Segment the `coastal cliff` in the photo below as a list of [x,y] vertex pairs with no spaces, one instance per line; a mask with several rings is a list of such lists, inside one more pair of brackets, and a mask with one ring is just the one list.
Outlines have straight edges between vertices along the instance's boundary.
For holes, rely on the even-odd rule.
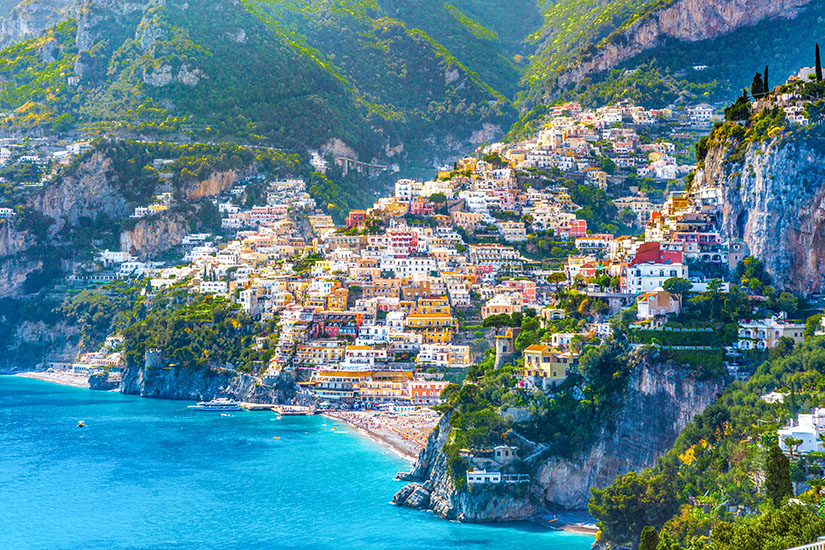
[[698,171],[693,187],[698,190],[716,188],[720,189],[722,202],[722,231],[728,238],[744,240],[753,256],[761,260],[776,287],[799,293],[813,293],[825,290],[825,147],[821,126],[812,129],[792,128],[785,122],[785,128],[777,132],[771,131],[761,139],[725,137],[725,126],[715,131],[703,168]]
[[120,389],[122,393],[152,398],[190,400],[209,400],[219,397],[229,397],[246,402],[279,403],[290,403],[295,397],[295,379],[291,374],[283,373],[274,385],[270,386],[261,385],[251,376],[225,367],[205,365],[197,370],[164,365],[154,366],[129,367],[123,371]]
[[76,225],[81,217],[95,219],[102,214],[114,219],[125,217],[128,213],[128,204],[120,190],[123,186],[119,184],[119,176],[114,173],[112,159],[102,150],[98,149],[79,160],[75,166],[64,174],[55,182],[45,187],[42,192],[34,195],[29,202],[30,207],[55,221],[49,232],[55,233],[67,225]]
[[151,258],[163,251],[180,244],[183,238],[189,233],[190,229],[187,217],[180,213],[163,213],[158,215],[142,219],[131,229],[123,231],[120,236],[120,244],[121,250],[129,252],[142,260]]
[[653,11],[624,26],[601,42],[591,56],[582,56],[560,75],[558,81],[559,87],[578,82],[584,78],[613,68],[637,55],[661,45],[667,37],[690,42],[716,38],[741,28],[753,25],[763,20],[778,17],[793,19],[812,0],[676,0],[668,5]]
[[616,414],[614,430],[603,429],[592,447],[570,458],[540,455],[529,463],[533,472],[529,485],[473,485],[466,489],[457,489],[457,484],[449,473],[448,458],[443,449],[450,436],[450,416],[445,416],[421,453],[411,472],[402,477],[405,481],[414,481],[395,494],[394,503],[414,508],[431,510],[443,518],[472,522],[492,522],[530,519],[546,511],[562,509],[576,510],[585,508],[592,488],[608,486],[617,476],[632,470],[640,470],[653,465],[656,459],[670,450],[678,435],[690,419],[714,401],[723,389],[721,380],[701,380],[694,372],[646,355],[637,357],[621,407]]

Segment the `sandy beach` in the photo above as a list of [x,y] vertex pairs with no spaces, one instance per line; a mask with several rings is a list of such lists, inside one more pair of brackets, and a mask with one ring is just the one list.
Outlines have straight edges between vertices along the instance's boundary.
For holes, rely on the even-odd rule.
[[405,457],[412,460],[416,459],[420,451],[426,444],[426,440],[433,428],[438,422],[438,414],[431,412],[421,412],[402,414],[388,413],[373,411],[336,411],[323,414],[328,418],[344,422],[358,429],[370,437],[390,447]]
[[24,377],[70,386],[89,389],[89,377],[85,375],[77,375],[64,372],[24,372],[22,373],[15,373],[14,376]]

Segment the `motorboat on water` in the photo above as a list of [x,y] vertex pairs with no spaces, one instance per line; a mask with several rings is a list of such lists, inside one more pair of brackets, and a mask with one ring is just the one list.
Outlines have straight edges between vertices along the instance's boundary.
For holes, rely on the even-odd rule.
[[240,404],[236,401],[226,398],[217,398],[219,399],[214,399],[208,402],[200,402],[195,405],[190,405],[188,408],[193,410],[202,411],[221,412],[232,411],[237,411],[241,410]]

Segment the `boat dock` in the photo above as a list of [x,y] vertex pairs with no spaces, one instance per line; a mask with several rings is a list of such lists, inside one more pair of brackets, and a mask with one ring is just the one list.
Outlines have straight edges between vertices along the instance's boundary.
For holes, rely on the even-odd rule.
[[249,403],[243,402],[239,403],[240,407],[249,411],[272,411],[276,406],[273,404]]
[[278,405],[272,409],[279,414],[286,416],[296,416],[315,415],[315,409],[311,407],[304,406],[288,405]]

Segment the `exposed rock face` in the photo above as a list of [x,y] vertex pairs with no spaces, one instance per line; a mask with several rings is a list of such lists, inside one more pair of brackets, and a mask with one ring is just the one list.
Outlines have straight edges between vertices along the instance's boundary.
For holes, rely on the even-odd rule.
[[580,62],[563,73],[559,78],[558,84],[562,87],[570,83],[575,83],[587,76],[608,70],[637,55],[658,46],[668,37],[686,41],[697,41],[715,38],[740,28],[753,25],[765,19],[774,17],[795,18],[801,9],[813,0],[676,0],[673,4],[659,10],[629,26],[619,37],[603,47],[599,47],[597,53],[591,58]]
[[72,12],[71,8],[76,0],[31,0],[26,2],[22,2],[15,7],[8,16],[0,21],[0,47],[5,47],[36,36],[53,25],[59,22]]
[[671,449],[677,437],[688,421],[716,399],[724,386],[718,381],[699,381],[683,369],[645,357],[636,356],[636,365],[625,394],[623,407],[618,414],[614,432],[604,431],[591,449],[572,459],[550,458],[539,463],[526,493],[509,492],[474,486],[468,491],[457,491],[447,471],[447,456],[441,451],[449,436],[448,417],[443,419],[420,454],[414,468],[403,479],[420,482],[401,489],[394,500],[397,504],[414,506],[407,503],[420,486],[429,491],[429,509],[444,518],[474,522],[522,520],[531,518],[549,509],[584,509],[590,496],[590,488],[607,486],[618,476],[632,470],[639,470],[653,465],[656,459]]
[[282,374],[275,386],[258,385],[253,377],[228,368],[206,365],[198,369],[190,369],[166,366],[130,366],[123,373],[120,391],[127,394],[135,394],[145,397],[169,399],[210,400],[219,397],[231,397],[245,402],[290,403],[295,396],[295,380],[291,374]]
[[741,161],[735,162],[730,159],[731,150],[723,146],[712,147],[705,161],[705,168],[699,171],[694,184],[696,188],[721,186],[723,205],[722,232],[730,238],[741,239],[747,243],[751,254],[763,262],[776,287],[806,294],[825,291],[825,152],[821,144],[801,138],[776,137],[761,144],[755,143],[748,147]]
[[126,201],[113,183],[111,159],[98,150],[80,162],[77,169],[57,182],[46,186],[43,192],[34,196],[28,205],[58,222],[52,230],[57,231],[68,225],[75,225],[81,217],[95,218],[102,213],[113,219],[117,219],[126,216],[128,212]]
[[603,433],[590,452],[574,460],[550,459],[542,464],[537,475],[537,485],[540,489],[539,494],[548,506],[569,509],[585,509],[590,496],[590,488],[607,486],[617,477],[631,471],[653,466],[657,458],[671,449],[677,437],[692,418],[714,402],[723,389],[721,382],[700,382],[678,368],[666,364],[646,362],[634,375],[625,394],[625,401],[616,423],[616,430],[612,433]]
[[89,377],[89,383],[90,389],[105,391],[113,390],[119,388],[119,383],[110,380],[109,373],[101,373],[95,374]]
[[26,248],[26,235],[18,230],[13,222],[5,220],[0,222],[0,258],[12,255]]
[[239,176],[238,172],[232,171],[216,172],[203,180],[187,183],[184,188],[183,191],[187,199],[196,200],[205,197],[209,197],[217,195],[226,191],[233,187],[239,181]]
[[151,67],[144,70],[143,81],[148,85],[156,87],[162,87],[177,82],[191,87],[197,85],[205,75],[200,69],[192,68],[184,63],[176,72],[171,65],[166,64],[159,67]]
[[120,238],[121,250],[128,251],[142,260],[150,258],[163,251],[178,245],[189,232],[189,225],[186,217],[181,214],[174,214],[163,213],[147,218],[141,219],[132,230],[122,232]]
[[28,275],[41,267],[41,263],[17,255],[32,244],[33,239],[26,233],[18,230],[15,222],[4,220],[0,222],[0,297],[16,297],[22,295],[22,287]]

